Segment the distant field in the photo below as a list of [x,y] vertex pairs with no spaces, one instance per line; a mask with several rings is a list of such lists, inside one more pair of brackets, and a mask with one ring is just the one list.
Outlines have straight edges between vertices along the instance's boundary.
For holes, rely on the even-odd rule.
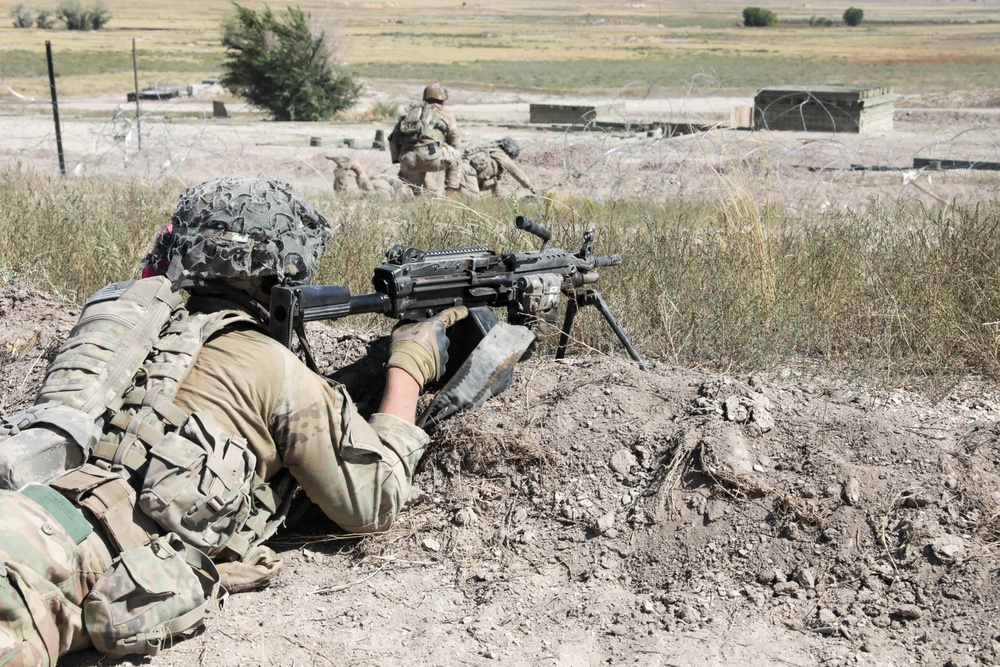
[[[776,83],[799,82],[879,83],[902,93],[997,89],[996,73],[1000,60],[1000,3],[882,0],[855,3],[866,11],[863,25],[849,29],[839,21],[848,2],[753,3],[776,11],[781,24],[762,30],[741,26],[742,2],[691,3],[582,1],[571,3],[538,3],[522,0],[491,4],[432,1],[331,3],[314,0],[298,4],[340,39],[342,57],[363,78],[407,81],[440,78],[453,83],[555,91],[615,92],[627,86],[640,91],[645,85],[667,93],[687,93],[693,79],[705,74],[723,91],[749,91]],[[46,89],[44,43],[51,40],[62,95],[117,91],[132,86],[132,39],[137,41],[141,85],[175,85],[218,74],[223,57],[218,28],[232,5],[224,0],[179,0],[161,3],[104,0],[114,16],[105,30],[88,33],[14,29],[9,19],[14,0],[0,0],[0,77],[0,100],[13,91]],[[829,27],[811,26],[809,20],[826,18],[836,23]],[[54,3],[26,1],[28,8]],[[275,2],[270,5],[278,11],[287,3]],[[264,3],[249,1],[246,6],[262,7]]]

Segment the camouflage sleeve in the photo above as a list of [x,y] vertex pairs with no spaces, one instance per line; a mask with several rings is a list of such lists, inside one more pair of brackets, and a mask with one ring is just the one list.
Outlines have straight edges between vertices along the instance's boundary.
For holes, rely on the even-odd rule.
[[311,500],[332,520],[349,533],[364,533],[385,530],[391,526],[409,493],[413,472],[423,453],[428,437],[420,428],[389,415],[375,414],[370,423],[362,419],[343,386],[333,383],[328,384],[294,358],[289,362],[280,399],[274,413],[274,433],[283,462]]
[[534,192],[535,189],[530,179],[510,157],[503,150],[491,151],[491,156],[498,162],[502,169],[508,171],[514,179],[524,187]]
[[360,188],[365,190],[370,189],[370,180],[365,170],[357,161],[351,163],[350,169],[355,173],[357,182]]
[[446,122],[447,127],[444,133],[445,137],[445,142],[456,149],[460,148],[461,139],[457,124],[451,112],[448,109],[440,108],[441,116]]

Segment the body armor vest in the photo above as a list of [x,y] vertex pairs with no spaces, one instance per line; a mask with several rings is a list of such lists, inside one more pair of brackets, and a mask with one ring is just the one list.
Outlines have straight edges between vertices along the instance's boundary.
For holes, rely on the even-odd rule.
[[162,531],[172,532],[217,560],[240,561],[277,529],[287,513],[295,485],[286,471],[268,485],[254,473],[255,458],[240,435],[222,433],[209,413],[188,414],[172,401],[208,337],[230,326],[257,322],[248,313],[237,309],[208,313],[190,313],[165,277],[156,277],[110,285],[88,299],[80,319],[49,368],[34,406],[0,426],[0,486],[17,489],[31,483],[49,484],[95,517],[112,548],[122,551],[144,544]]
[[482,187],[492,187],[497,183],[501,174],[496,163],[490,154],[490,149],[485,147],[470,151],[466,156],[466,158],[475,171],[478,179]]

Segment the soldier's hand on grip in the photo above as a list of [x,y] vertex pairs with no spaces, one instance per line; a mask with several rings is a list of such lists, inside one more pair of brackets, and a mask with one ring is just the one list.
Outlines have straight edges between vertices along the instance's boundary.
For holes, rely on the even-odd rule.
[[447,350],[449,341],[445,330],[469,315],[466,306],[457,306],[445,310],[434,317],[422,322],[400,324],[393,331],[391,339],[390,355],[387,367],[401,368],[409,374],[422,386],[441,377],[448,360]]

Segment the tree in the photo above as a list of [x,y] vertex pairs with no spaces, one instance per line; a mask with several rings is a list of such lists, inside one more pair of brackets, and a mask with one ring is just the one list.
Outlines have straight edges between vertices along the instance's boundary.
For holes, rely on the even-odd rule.
[[747,7],[743,9],[743,18],[744,26],[753,27],[765,27],[773,25],[777,22],[777,16],[773,11],[756,7]]
[[297,7],[287,7],[281,19],[266,6],[260,13],[234,3],[235,13],[224,24],[223,45],[228,49],[221,82],[227,88],[280,121],[323,121],[338,111],[348,108],[357,101],[361,87],[349,72],[335,64],[332,46],[324,31],[311,29],[308,15]]
[[862,9],[854,7],[850,7],[843,13],[843,21],[849,26],[854,27],[860,25],[864,17],[864,13]]
[[35,24],[38,29],[52,29],[54,25],[55,17],[53,10],[43,6],[38,8],[35,19]]

